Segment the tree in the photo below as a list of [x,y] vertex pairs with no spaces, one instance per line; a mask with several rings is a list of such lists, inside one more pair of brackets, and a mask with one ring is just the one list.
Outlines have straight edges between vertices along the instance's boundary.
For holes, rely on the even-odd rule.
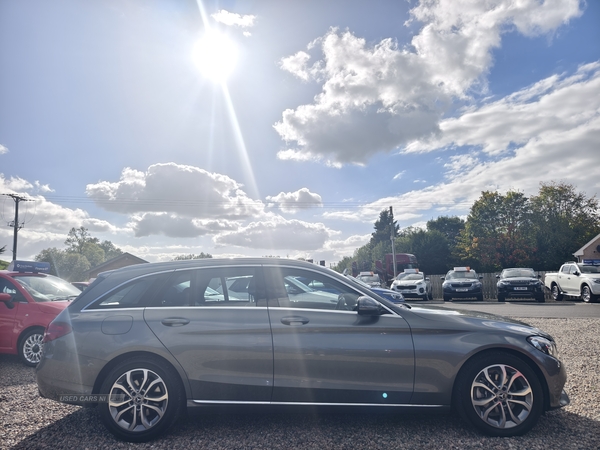
[[97,238],[93,238],[89,233],[88,229],[82,226],[79,228],[74,227],[69,231],[67,239],[66,239],[64,244],[68,246],[66,251],[78,253],[83,254],[85,245],[89,243],[98,244],[99,242]]
[[465,264],[476,267],[481,271],[496,271],[505,267],[531,265],[535,249],[535,244],[529,204],[529,200],[520,192],[510,191],[505,195],[490,191],[483,191],[480,198],[475,201],[467,218],[465,228],[461,231],[457,245],[460,257]]
[[583,193],[577,192],[573,185],[564,183],[549,182],[540,184],[539,194],[530,199],[537,250],[536,265],[543,270],[555,270],[566,261],[573,259],[573,253],[600,233],[600,218],[599,203],[595,196],[590,198]]
[[173,261],[186,260],[203,259],[208,258],[212,258],[212,255],[202,252],[199,254],[195,254],[179,255],[174,258]]
[[56,275],[69,281],[81,281],[86,279],[86,273],[92,268],[123,253],[121,250],[116,247],[109,241],[103,241],[101,244],[98,239],[91,236],[87,229],[83,226],[79,228],[73,228],[69,231],[67,239],[65,240],[66,250],[61,250],[56,248],[44,249],[35,257],[35,261],[44,261],[50,263],[50,273]]
[[104,251],[104,255],[105,261],[111,260],[112,259],[123,254],[123,251],[115,246],[111,241],[105,240],[98,244],[99,247]]
[[379,219],[374,224],[375,232],[373,232],[369,243],[371,247],[383,242],[387,242],[391,250],[392,225],[393,227],[393,234],[394,238],[398,235],[399,227],[397,221],[393,221],[393,226],[392,223],[393,217],[391,211],[387,209],[383,209],[380,213]]

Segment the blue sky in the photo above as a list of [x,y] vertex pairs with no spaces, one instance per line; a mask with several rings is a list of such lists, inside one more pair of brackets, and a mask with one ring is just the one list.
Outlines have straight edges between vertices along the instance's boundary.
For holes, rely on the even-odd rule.
[[[0,194],[20,194],[34,201],[20,203],[19,259],[30,259],[46,247],[62,248],[70,227],[86,226],[91,234],[149,261],[169,260],[180,254],[207,252],[217,256],[261,256],[302,257],[334,263],[366,243],[381,210],[392,206],[400,227],[419,226],[441,215],[465,216],[483,190],[517,190],[536,195],[540,182],[568,182],[592,197],[600,188],[600,3],[595,1],[562,0],[316,1],[231,1],[36,0],[0,2]],[[5,225],[14,218],[14,200],[0,196],[0,217]],[[0,227],[0,247],[6,245],[5,260],[12,256],[12,228]]]

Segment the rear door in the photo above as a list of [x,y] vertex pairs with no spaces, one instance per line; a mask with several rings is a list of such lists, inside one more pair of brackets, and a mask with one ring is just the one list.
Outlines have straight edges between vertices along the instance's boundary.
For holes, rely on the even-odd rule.
[[[413,391],[414,375],[414,354],[411,334],[407,322],[399,315],[391,314],[374,317],[359,316],[353,309],[359,296],[364,295],[350,286],[320,272],[290,267],[272,267],[265,270],[274,348],[274,380],[273,403],[341,404],[408,404]],[[315,295],[310,301],[294,300],[294,293],[288,293],[288,278],[310,280],[313,286],[321,285],[335,288],[340,293],[337,302],[333,302],[325,295],[319,304]]]
[[[184,368],[189,380],[194,400],[199,403],[219,403],[238,402],[261,403],[270,401],[273,383],[273,348],[263,281],[260,266],[211,268],[177,271],[157,294],[154,305],[145,309],[144,315],[146,322],[159,339]],[[228,286],[235,286],[237,291],[229,291]]]

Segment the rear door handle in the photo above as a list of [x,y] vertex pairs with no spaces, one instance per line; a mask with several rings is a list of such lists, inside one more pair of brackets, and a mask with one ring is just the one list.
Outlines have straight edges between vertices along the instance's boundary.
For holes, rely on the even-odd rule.
[[299,326],[307,324],[309,321],[309,319],[304,317],[298,316],[290,316],[286,317],[283,317],[281,320],[282,323],[286,325],[295,326]]
[[162,324],[166,326],[175,327],[187,325],[190,321],[189,319],[183,318],[166,318],[161,321]]

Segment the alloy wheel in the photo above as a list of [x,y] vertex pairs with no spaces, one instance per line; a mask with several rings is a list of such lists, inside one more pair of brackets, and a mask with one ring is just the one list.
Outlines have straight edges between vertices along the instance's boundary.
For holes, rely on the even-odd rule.
[[533,408],[533,391],[528,381],[520,371],[508,365],[498,364],[486,367],[477,374],[471,386],[471,403],[480,419],[490,426],[500,429],[508,429],[518,426],[528,418]]
[[116,380],[110,390],[108,407],[113,420],[119,427],[131,432],[138,432],[150,429],[160,422],[167,409],[169,397],[166,385],[162,378],[156,373],[149,369],[141,368],[127,371]]
[[28,336],[23,342],[22,352],[24,360],[31,365],[35,365],[39,363],[41,358],[43,347],[43,334],[35,333]]

